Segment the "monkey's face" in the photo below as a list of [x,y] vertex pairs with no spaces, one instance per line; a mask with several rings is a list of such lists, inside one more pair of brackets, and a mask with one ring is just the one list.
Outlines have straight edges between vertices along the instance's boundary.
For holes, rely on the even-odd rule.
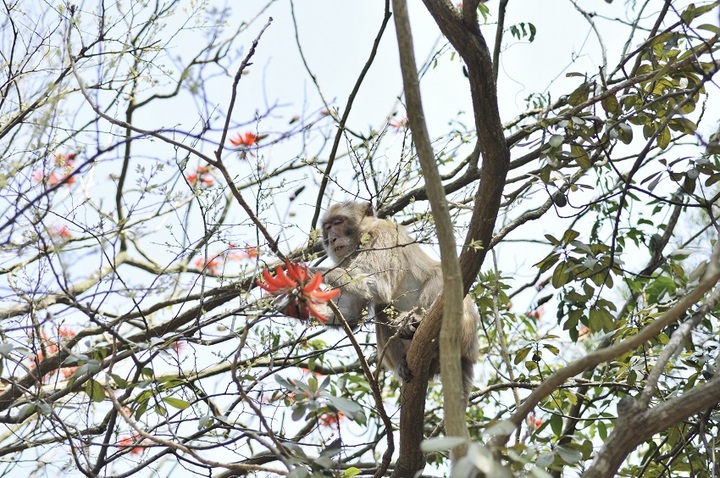
[[351,217],[341,214],[332,214],[325,217],[323,223],[323,245],[325,250],[331,259],[337,263],[341,262],[343,259],[357,250],[359,243],[359,228],[357,222]]

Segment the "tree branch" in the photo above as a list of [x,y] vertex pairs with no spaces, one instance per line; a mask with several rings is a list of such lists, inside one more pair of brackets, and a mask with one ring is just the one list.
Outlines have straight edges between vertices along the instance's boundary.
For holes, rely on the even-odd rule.
[[[422,103],[411,29],[406,0],[393,0],[394,14],[409,124],[413,135],[413,140],[421,165],[437,231],[442,261],[443,285],[443,312],[440,336],[440,361],[443,389],[446,435],[469,438],[465,417],[466,404],[463,390],[461,368],[461,344],[462,324],[464,315],[462,281],[456,249],[453,227],[450,217],[447,200],[426,125]],[[413,410],[406,403],[401,410],[401,417],[412,419],[421,415],[424,408],[424,402],[421,408]],[[411,370],[428,369],[431,355],[425,354],[422,359],[428,365],[419,367],[411,365]],[[458,446],[453,455],[454,459],[464,456],[467,448]],[[432,342],[427,342],[424,346],[433,349]],[[415,388],[423,382],[416,380]],[[401,425],[401,439],[404,433]]]

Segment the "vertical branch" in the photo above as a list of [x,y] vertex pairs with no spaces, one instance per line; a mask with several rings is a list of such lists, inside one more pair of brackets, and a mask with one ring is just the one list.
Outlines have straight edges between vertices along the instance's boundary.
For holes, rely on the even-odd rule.
[[[435,159],[425,120],[414,53],[413,42],[406,0],[392,0],[409,125],[425,179],[426,187],[437,229],[441,253],[444,293],[442,323],[440,337],[440,361],[444,400],[444,413],[447,435],[469,438],[465,418],[465,402],[462,385],[460,344],[463,315],[463,298],[462,281],[452,225],[445,193]],[[401,410],[401,417],[422,415],[425,403],[418,403],[416,409],[411,409],[406,402]],[[408,362],[412,370],[427,369],[416,363]],[[401,447],[408,437],[403,436],[404,430],[401,425]],[[466,450],[456,450],[455,457],[462,456]],[[422,341],[425,345],[432,344],[432,337],[427,341]],[[419,438],[416,436],[409,439],[414,443]],[[416,388],[424,385],[419,382],[414,384]]]
[[493,57],[492,61],[493,67],[493,77],[496,83],[499,72],[499,60],[505,21],[507,4],[509,0],[500,0],[498,11],[498,22],[495,37],[495,43],[493,51]]

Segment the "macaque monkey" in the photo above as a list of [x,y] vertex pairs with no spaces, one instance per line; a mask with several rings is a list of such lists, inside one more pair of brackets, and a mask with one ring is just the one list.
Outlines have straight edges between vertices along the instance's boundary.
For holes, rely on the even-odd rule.
[[[342,290],[335,302],[339,310],[351,326],[357,325],[366,312],[376,323],[378,357],[403,380],[408,381],[413,377],[407,366],[406,357],[412,335],[426,311],[442,292],[443,282],[440,263],[430,258],[408,234],[405,228],[393,222],[375,217],[370,203],[346,202],[332,205],[322,219],[322,235],[324,249],[336,266],[325,271],[325,280],[331,285]],[[479,325],[479,316],[473,303],[466,297],[461,346],[461,355],[464,391],[467,398],[473,383],[473,367],[478,358],[477,329]],[[439,362],[437,358],[431,363],[431,375],[439,374]],[[328,324],[338,325],[336,318],[330,312]]]

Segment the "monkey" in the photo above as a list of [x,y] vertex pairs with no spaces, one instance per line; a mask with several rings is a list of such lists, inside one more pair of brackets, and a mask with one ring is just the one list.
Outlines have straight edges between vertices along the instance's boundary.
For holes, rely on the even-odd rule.
[[[324,270],[326,282],[333,287],[340,288],[342,293],[333,301],[351,327],[356,327],[366,314],[375,319],[378,355],[385,367],[394,371],[401,380],[409,381],[413,375],[407,366],[406,357],[412,335],[427,310],[442,291],[443,285],[441,265],[426,254],[410,236],[405,228],[389,220],[376,218],[370,203],[345,202],[333,204],[322,217],[322,245],[335,266]],[[475,306],[470,299],[466,297],[461,342],[461,361],[464,392],[467,400],[473,384],[473,368],[478,359],[479,349],[477,334],[480,318]],[[439,374],[439,356],[432,361],[430,371],[432,376]],[[331,311],[328,324],[339,325]]]

